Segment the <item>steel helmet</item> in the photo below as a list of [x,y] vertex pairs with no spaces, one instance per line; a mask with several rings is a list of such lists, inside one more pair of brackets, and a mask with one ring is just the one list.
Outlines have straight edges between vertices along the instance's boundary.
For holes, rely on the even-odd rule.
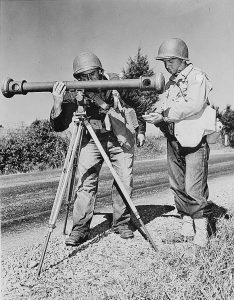
[[172,38],[163,42],[159,48],[158,53],[158,57],[157,55],[156,60],[162,60],[170,58],[180,58],[184,60],[189,60],[188,55],[188,48],[185,42],[182,40],[178,38]]
[[90,52],[84,52],[75,57],[75,58],[73,62],[73,76],[77,75],[78,74],[91,69],[98,68],[102,69],[102,65],[98,57],[94,54]]

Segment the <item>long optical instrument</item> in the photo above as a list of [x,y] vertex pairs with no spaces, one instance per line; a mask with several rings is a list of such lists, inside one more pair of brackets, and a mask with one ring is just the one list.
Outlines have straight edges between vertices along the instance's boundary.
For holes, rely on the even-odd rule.
[[[151,90],[155,90],[157,94],[161,94],[164,90],[165,83],[165,79],[162,73],[156,73],[155,75],[147,77],[148,76],[142,76],[137,79],[108,80],[82,81],[64,81],[66,86],[66,90],[86,90],[90,91],[101,90],[136,89],[139,89],[143,91]],[[1,88],[2,93],[6,98],[10,98],[18,94],[25,95],[30,92],[52,92],[55,81],[51,82],[28,82],[25,80],[20,81],[16,81],[11,78],[6,78],[3,82]]]

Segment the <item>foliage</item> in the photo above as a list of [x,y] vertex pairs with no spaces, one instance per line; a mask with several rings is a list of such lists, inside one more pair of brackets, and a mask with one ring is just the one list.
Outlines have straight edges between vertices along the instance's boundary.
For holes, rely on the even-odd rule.
[[[62,167],[66,154],[69,141],[69,138],[67,134],[60,134],[53,132],[49,121],[43,120],[42,121],[36,120],[28,127],[15,130],[9,130],[6,136],[3,137],[0,141],[1,148],[0,151],[0,170],[1,174],[22,173],[29,172],[35,170],[45,170],[45,169]],[[136,147],[135,156],[137,160],[156,158],[158,155],[166,153],[166,141],[164,137],[159,138],[153,137],[147,137],[145,145],[141,148]]]
[[138,78],[141,76],[151,76],[154,74],[153,70],[149,68],[149,63],[146,54],[145,56],[141,54],[141,48],[139,47],[136,55],[133,60],[130,56],[127,63],[128,66],[126,70],[123,69],[123,72],[124,78]]
[[224,134],[228,134],[230,146],[233,147],[234,147],[234,110],[232,110],[230,105],[227,105],[225,111],[221,114],[221,118],[220,119],[223,125],[224,125],[223,132]]
[[225,130],[227,133],[234,130],[234,110],[232,110],[230,105],[227,105],[225,110],[221,115],[221,120],[224,126],[225,126]]
[[0,150],[0,172],[3,174],[22,172],[28,172],[36,169],[43,170],[47,168],[55,168],[61,166],[65,157],[68,143],[66,138],[63,138],[54,132],[48,120],[35,120],[30,126],[22,129],[10,130],[7,135],[0,140],[1,149]]
[[[136,56],[133,58],[129,57],[128,61],[127,62],[127,68],[122,70],[123,76],[123,78],[128,79],[135,79],[140,77],[141,76],[153,76],[155,72],[151,69],[150,69],[148,60],[147,55],[145,55],[141,54],[141,49],[139,46]],[[152,103],[156,102],[158,99],[157,93],[154,91],[145,91],[135,90],[134,92],[134,96],[136,96],[140,98],[142,98],[146,101]]]
[[222,117],[222,112],[221,114],[219,107],[214,105],[213,103],[211,106],[211,107],[216,110],[216,116],[220,121]]

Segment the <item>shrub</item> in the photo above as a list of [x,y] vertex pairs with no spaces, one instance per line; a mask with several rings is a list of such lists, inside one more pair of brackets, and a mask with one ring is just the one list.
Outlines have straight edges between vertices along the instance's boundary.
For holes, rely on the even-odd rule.
[[231,147],[234,147],[234,110],[232,110],[230,105],[227,105],[225,110],[222,114],[221,117],[221,121],[223,124],[224,125],[223,130],[223,135],[226,134],[228,135],[229,143]]
[[22,172],[28,172],[36,169],[43,170],[47,168],[54,168],[61,167],[63,164],[67,149],[68,143],[68,137],[62,137],[58,134],[54,132],[48,120],[35,120],[30,126],[23,129],[12,130],[8,132],[7,136],[3,137],[0,141],[0,172],[3,174]]
[[234,130],[232,131],[230,131],[228,137],[230,146],[233,148],[234,148]]

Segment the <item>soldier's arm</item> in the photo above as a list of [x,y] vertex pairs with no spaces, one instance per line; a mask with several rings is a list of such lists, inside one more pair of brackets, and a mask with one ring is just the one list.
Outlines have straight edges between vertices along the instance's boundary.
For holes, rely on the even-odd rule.
[[75,100],[75,96],[70,92],[69,91],[64,93],[62,101],[60,104],[56,105],[56,102],[55,102],[50,114],[50,121],[53,128],[56,132],[60,132],[66,130],[69,126],[72,120],[73,114],[76,110],[77,108],[77,104]]
[[57,116],[54,115],[54,111],[53,108],[52,108],[50,116],[50,121],[54,131],[59,132],[66,130],[69,126],[69,125],[72,121],[73,114],[76,110],[76,106],[77,107],[75,103],[64,103],[63,105],[62,103],[61,113]]

